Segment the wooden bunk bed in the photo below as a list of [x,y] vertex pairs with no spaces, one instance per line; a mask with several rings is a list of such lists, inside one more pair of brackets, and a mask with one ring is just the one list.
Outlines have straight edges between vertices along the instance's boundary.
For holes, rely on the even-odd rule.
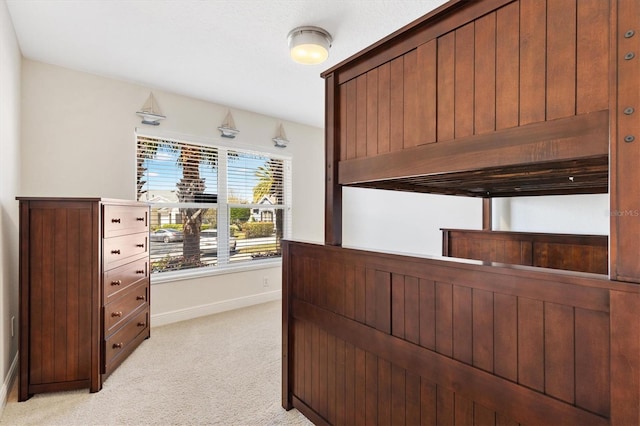
[[[640,0],[453,0],[322,74],[326,83],[326,192],[324,245],[288,241],[283,244],[283,350],[282,405],[287,409],[296,408],[317,424],[513,424],[640,425],[640,221],[636,215],[640,206],[640,126],[636,111],[640,108]],[[608,273],[583,272],[584,262],[563,270],[479,260],[406,256],[341,248],[342,186],[460,195],[485,198],[560,194],[609,193],[612,210],[608,243]],[[602,250],[602,239],[575,236],[594,250]],[[488,225],[484,231],[491,241],[499,237]],[[490,217],[489,201],[484,201],[485,225]]]

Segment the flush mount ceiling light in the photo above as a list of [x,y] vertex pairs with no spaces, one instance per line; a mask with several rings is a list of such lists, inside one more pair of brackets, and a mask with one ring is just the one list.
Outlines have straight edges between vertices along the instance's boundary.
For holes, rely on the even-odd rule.
[[328,57],[332,41],[331,35],[325,30],[321,28],[312,26],[303,26],[291,30],[288,35],[288,42],[291,58],[296,62],[303,64],[309,64],[311,65],[323,63]]

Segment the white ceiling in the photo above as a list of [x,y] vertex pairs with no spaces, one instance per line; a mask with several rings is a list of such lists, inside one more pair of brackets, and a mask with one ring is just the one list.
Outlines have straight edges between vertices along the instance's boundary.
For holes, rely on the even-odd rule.
[[[242,109],[318,127],[324,126],[324,82],[319,73],[356,53],[442,4],[446,0],[6,0],[23,57],[77,70],[136,83],[212,102],[233,108]],[[330,32],[334,40],[328,62],[313,66],[296,64],[288,58],[287,35],[292,28],[303,25],[319,26]]]

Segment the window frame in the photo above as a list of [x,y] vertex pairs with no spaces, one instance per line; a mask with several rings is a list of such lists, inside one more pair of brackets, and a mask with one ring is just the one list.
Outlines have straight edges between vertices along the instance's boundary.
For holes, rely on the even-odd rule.
[[[137,175],[138,147],[139,137],[156,139],[183,144],[202,146],[216,149],[218,158],[217,173],[218,178],[217,187],[217,203],[158,203],[146,202],[152,209],[162,207],[170,208],[196,206],[200,208],[217,208],[218,252],[226,253],[222,256],[218,256],[218,263],[211,267],[198,267],[158,273],[150,273],[151,283],[155,284],[167,282],[194,279],[210,276],[221,275],[270,268],[280,267],[282,263],[282,256],[262,259],[251,259],[229,262],[228,250],[230,238],[230,209],[235,207],[250,208],[259,208],[257,204],[249,204],[229,203],[228,198],[227,163],[229,151],[260,156],[283,161],[283,204],[275,204],[270,207],[283,209],[283,232],[282,239],[290,239],[292,228],[292,157],[259,147],[240,144],[226,144],[219,139],[202,138],[191,135],[170,134],[163,132],[155,132],[137,128],[134,134],[135,148],[134,161]],[[134,187],[136,200],[139,196],[136,180]],[[223,263],[219,264],[222,257]]]

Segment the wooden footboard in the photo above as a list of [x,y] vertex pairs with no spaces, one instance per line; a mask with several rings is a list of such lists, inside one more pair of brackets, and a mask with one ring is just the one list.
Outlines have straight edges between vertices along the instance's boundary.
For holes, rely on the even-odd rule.
[[283,407],[298,409],[317,424],[488,424],[639,425],[640,373],[640,287],[611,281],[604,276],[523,267],[383,254],[286,241],[283,247]]

